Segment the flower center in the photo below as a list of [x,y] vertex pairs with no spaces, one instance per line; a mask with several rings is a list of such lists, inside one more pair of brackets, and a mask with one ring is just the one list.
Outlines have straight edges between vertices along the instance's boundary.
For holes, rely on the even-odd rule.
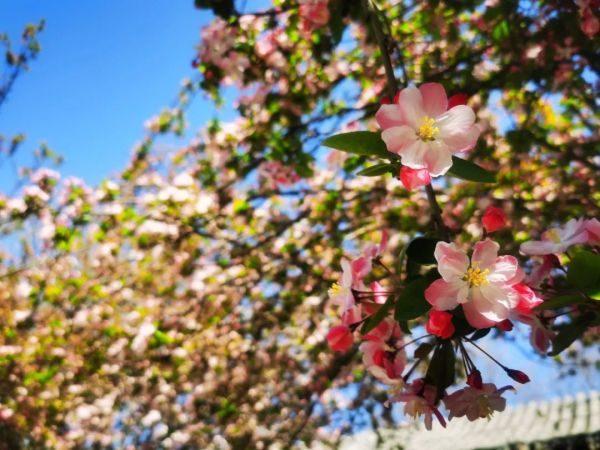
[[464,281],[468,282],[471,287],[477,287],[488,284],[487,276],[490,272],[489,269],[482,270],[476,266],[473,266],[468,268],[463,279]]
[[428,117],[424,117],[419,128],[416,133],[419,138],[424,141],[430,141],[435,140],[439,132],[439,128],[435,126],[435,119]]
[[330,297],[335,297],[342,293],[342,288],[339,283],[335,282],[337,283],[333,283],[328,291],[328,293]]

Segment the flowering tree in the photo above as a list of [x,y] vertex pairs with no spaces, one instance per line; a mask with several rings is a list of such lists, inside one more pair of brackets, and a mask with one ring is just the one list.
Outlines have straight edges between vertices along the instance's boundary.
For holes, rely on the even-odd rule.
[[[335,443],[339,432],[363,419],[376,426],[396,421],[386,402],[402,402],[407,415],[424,418],[426,426],[464,415],[472,421],[504,408],[503,393],[514,386],[497,387],[474,365],[473,352],[484,352],[517,384],[530,379],[485,350],[482,337],[511,335],[515,321],[529,328],[535,351],[559,355],[574,342],[595,343],[593,328],[599,325],[600,255],[597,131],[598,24],[593,1],[419,2],[318,0],[274,1],[271,8],[249,12],[233,1],[196,0],[196,7],[214,11],[215,18],[203,31],[194,64],[199,79],[185,82],[174,104],[146,123],[148,131],[120,176],[92,187],[46,168],[24,168],[19,193],[2,198],[0,212],[6,244],[22,243],[19,251],[5,252],[1,259],[0,434],[10,448],[139,447],[156,448],[289,448],[317,438]],[[238,94],[234,121],[213,120],[174,152],[162,152],[161,139],[183,134],[186,109],[198,93],[223,105],[232,86]],[[355,393],[340,393],[351,384]]]

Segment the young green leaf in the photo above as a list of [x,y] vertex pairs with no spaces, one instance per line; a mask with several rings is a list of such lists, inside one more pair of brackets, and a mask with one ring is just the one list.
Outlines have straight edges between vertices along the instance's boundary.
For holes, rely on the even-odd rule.
[[370,177],[382,175],[388,173],[393,173],[395,168],[394,165],[386,163],[381,163],[366,168],[358,172],[357,175],[368,176]]
[[572,285],[580,289],[595,288],[600,287],[600,255],[598,255],[588,251],[581,251],[575,255],[569,266],[567,276],[567,281]]
[[590,313],[577,317],[573,322],[572,322],[562,327],[556,336],[553,340],[552,351],[548,354],[551,356],[556,356],[564,350],[568,348],[572,343],[583,335],[592,324],[596,318],[595,314]]
[[380,133],[365,131],[356,131],[336,135],[329,137],[323,141],[322,145],[342,151],[359,155],[373,156],[383,158],[390,159],[390,153],[381,137]]
[[422,237],[417,237],[409,243],[406,254],[407,254],[408,258],[422,265],[435,264],[434,252],[438,239]]
[[423,276],[407,284],[402,292],[397,299],[395,311],[395,317],[397,321],[402,321],[415,319],[425,314],[431,307],[431,306],[424,297],[424,291],[431,284],[434,279],[432,276]]
[[366,320],[361,329],[361,334],[366,334],[376,327],[380,323],[386,318],[388,314],[394,306],[394,296],[389,296],[384,304],[378,309],[376,313],[371,316]]
[[453,156],[452,158],[453,164],[448,173],[453,176],[469,181],[488,183],[495,183],[496,179],[495,174],[482,168],[475,163]]

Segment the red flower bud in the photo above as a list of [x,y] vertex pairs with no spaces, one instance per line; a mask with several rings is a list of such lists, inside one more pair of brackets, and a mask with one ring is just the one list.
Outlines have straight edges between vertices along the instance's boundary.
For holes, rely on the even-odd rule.
[[475,369],[467,376],[467,383],[468,385],[477,389],[482,389],[483,385],[481,374],[479,370]]
[[510,369],[506,368],[505,370],[508,376],[514,380],[522,384],[524,384],[529,383],[530,379],[524,372],[517,370]]
[[442,311],[431,310],[429,313],[428,323],[427,321],[426,328],[427,332],[443,339],[447,339],[451,337],[455,332],[455,328],[452,322],[452,314]]
[[496,324],[496,328],[497,328],[503,331],[508,332],[512,330],[513,328],[513,324],[510,320],[506,319]]
[[503,210],[497,207],[489,206],[486,210],[482,218],[482,222],[483,226],[488,233],[491,233],[505,227],[507,224],[507,218]]
[[402,183],[407,190],[412,190],[418,187],[424,186],[431,183],[431,178],[429,172],[425,169],[413,169],[406,166],[402,166],[399,173],[399,177]]
[[458,105],[466,105],[468,99],[468,95],[463,93],[459,93],[452,95],[448,100],[448,109],[450,109]]
[[332,327],[329,331],[326,338],[331,349],[335,351],[343,352],[348,350],[352,346],[354,339],[351,330],[347,326],[343,325]]

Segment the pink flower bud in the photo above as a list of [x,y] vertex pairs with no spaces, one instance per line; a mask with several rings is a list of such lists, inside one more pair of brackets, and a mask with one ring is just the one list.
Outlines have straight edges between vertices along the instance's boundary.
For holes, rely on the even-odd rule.
[[339,325],[334,327],[330,329],[326,337],[329,345],[332,350],[342,352],[346,351],[352,346],[354,339],[351,330],[347,326],[343,325]]
[[514,380],[522,384],[526,384],[526,383],[530,382],[530,378],[523,372],[518,370],[510,369],[505,369],[505,370],[508,376]]
[[468,385],[477,389],[482,389],[483,386],[481,374],[479,370],[475,369],[467,376],[467,383]]
[[450,109],[458,105],[466,105],[468,99],[468,95],[463,93],[459,93],[452,95],[448,100],[448,109]]
[[407,190],[412,190],[419,187],[427,185],[431,182],[431,178],[429,172],[425,169],[413,169],[406,166],[402,166],[400,170],[399,176],[402,183]]
[[442,311],[431,310],[429,313],[428,323],[427,321],[426,328],[427,332],[434,335],[444,339],[450,338],[455,332],[455,328],[452,322],[452,314]]
[[490,206],[486,210],[483,216],[482,221],[484,227],[487,232],[491,233],[500,229],[507,225],[507,219],[505,214],[503,210],[497,207]]

